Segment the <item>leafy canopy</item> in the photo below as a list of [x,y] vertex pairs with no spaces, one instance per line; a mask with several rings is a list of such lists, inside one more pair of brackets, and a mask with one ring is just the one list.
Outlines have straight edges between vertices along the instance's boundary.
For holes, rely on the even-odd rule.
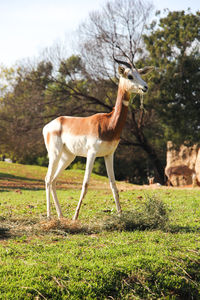
[[166,17],[161,18],[158,25],[154,21],[149,28],[151,34],[143,37],[151,58],[151,62],[159,68],[160,72],[152,78],[152,93],[148,94],[156,100],[156,109],[164,129],[166,139],[172,139],[177,145],[186,141],[191,143],[195,143],[199,141],[199,137],[200,120],[199,116],[200,102],[200,91],[199,87],[200,77],[200,56],[199,52],[200,42],[200,18],[199,12],[193,14],[189,12],[179,11],[169,12]]

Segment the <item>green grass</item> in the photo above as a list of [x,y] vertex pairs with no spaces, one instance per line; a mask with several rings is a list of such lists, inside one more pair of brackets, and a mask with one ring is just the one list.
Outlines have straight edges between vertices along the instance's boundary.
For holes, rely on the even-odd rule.
[[[93,174],[90,187],[80,212],[80,221],[74,224],[70,220],[74,213],[80,193],[80,189],[84,172],[72,170],[64,172],[58,184],[58,195],[65,218],[62,222],[57,222],[55,209],[52,204],[54,219],[48,222],[46,218],[46,209],[44,185],[43,181],[47,168],[0,163],[0,299],[172,299],[200,299],[200,189],[185,189],[159,188],[154,190],[118,182],[120,193],[120,200],[124,213],[121,219],[117,216],[115,206],[107,179]],[[159,226],[139,226],[148,222],[155,225],[158,217],[162,214],[161,209],[166,209],[169,220],[166,224]]]

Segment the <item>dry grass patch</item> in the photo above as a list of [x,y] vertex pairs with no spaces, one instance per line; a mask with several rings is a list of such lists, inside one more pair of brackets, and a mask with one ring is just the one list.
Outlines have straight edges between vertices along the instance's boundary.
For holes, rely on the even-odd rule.
[[68,233],[74,234],[81,233],[89,233],[90,231],[90,229],[88,225],[85,225],[78,221],[75,221],[64,218],[63,218],[59,220],[58,219],[54,219],[40,222],[40,228],[42,232],[46,232],[63,233],[61,234]]

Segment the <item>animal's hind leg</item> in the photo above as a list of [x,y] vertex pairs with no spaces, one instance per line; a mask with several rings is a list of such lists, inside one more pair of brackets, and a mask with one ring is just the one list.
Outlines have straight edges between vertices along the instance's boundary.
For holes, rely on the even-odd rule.
[[117,210],[118,213],[121,214],[121,208],[119,200],[119,195],[117,187],[115,182],[115,178],[113,166],[113,154],[114,156],[113,152],[111,155],[105,157],[105,161],[108,177],[109,177],[110,185],[114,198],[116,204]]
[[49,160],[49,164],[48,169],[45,180],[46,186],[46,191],[47,209],[47,217],[50,218],[50,193],[52,190],[52,182],[57,169],[60,158],[62,151],[62,147],[63,147],[60,140],[58,140],[54,142],[54,147],[51,147],[51,144],[50,147],[48,149]]
[[60,158],[57,168],[57,169],[54,175],[52,182],[52,190],[51,188],[52,195],[55,205],[58,216],[58,218],[61,218],[63,216],[62,214],[60,205],[57,197],[56,190],[56,182],[58,177],[63,170],[68,167],[73,160],[74,160],[75,156],[70,153],[63,151]]
[[60,158],[55,158],[55,161],[54,159],[50,159],[47,174],[45,179],[46,187],[46,192],[47,208],[47,217],[49,218],[51,217],[50,210],[50,193],[52,189],[52,180],[57,168],[58,163],[59,159]]

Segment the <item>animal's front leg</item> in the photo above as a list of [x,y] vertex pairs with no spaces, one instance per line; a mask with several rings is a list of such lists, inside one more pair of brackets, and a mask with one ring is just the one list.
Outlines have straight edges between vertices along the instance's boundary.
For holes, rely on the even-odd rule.
[[105,157],[105,161],[107,172],[109,178],[110,184],[111,189],[113,194],[117,209],[117,211],[121,216],[121,206],[119,200],[119,195],[117,187],[115,182],[115,178],[113,166],[113,161],[114,153],[111,154]]
[[73,218],[73,220],[77,220],[79,213],[82,202],[87,192],[87,188],[88,188],[89,181],[93,166],[96,155],[96,153],[89,153],[87,157],[86,167],[84,177],[81,193],[79,201],[76,209],[75,214]]

